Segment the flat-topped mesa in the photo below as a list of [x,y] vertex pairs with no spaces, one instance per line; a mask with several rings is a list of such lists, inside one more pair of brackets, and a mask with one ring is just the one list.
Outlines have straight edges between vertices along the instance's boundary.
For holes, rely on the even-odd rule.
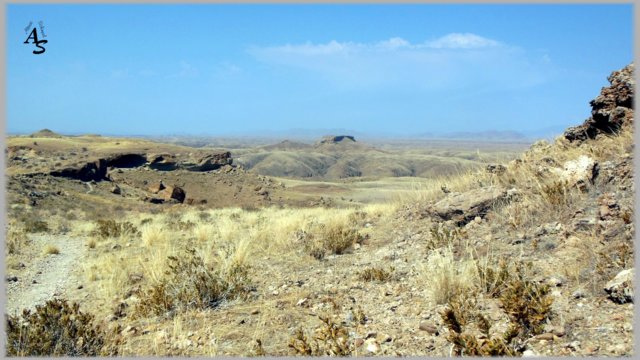
[[324,136],[319,142],[319,144],[335,144],[343,142],[356,142],[355,137],[350,135],[339,135],[337,136]]
[[582,141],[590,138],[594,138],[599,134],[614,134],[626,128],[632,129],[634,112],[633,108],[634,90],[635,85],[634,74],[634,64],[632,63],[619,71],[615,71],[607,78],[611,85],[607,87],[602,88],[600,95],[590,102],[592,109],[591,116],[581,125],[569,128],[564,134],[564,137],[570,141]]

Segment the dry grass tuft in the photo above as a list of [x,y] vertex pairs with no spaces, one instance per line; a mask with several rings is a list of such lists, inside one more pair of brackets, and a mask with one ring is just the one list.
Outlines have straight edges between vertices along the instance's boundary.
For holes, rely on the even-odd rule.
[[477,283],[476,261],[470,257],[456,260],[451,247],[446,247],[437,251],[433,251],[429,256],[426,264],[423,268],[423,276],[430,291],[432,300],[437,304],[445,304],[458,295],[470,291]]
[[149,247],[154,245],[166,243],[167,239],[167,232],[162,226],[158,225],[147,225],[142,228],[141,232],[141,236],[142,242],[145,246]]
[[56,255],[60,253],[60,250],[55,246],[50,244],[45,247],[44,251],[43,251],[45,255]]
[[7,226],[6,241],[6,249],[7,253],[12,255],[19,253],[28,244],[29,240],[27,235],[23,227],[18,225],[16,221],[9,221],[9,225]]

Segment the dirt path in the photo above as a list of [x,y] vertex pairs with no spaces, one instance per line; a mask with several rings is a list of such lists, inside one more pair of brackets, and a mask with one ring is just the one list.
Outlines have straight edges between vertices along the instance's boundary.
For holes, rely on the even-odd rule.
[[80,284],[74,272],[77,268],[81,258],[85,253],[84,238],[61,235],[50,235],[32,235],[33,247],[37,249],[44,249],[48,244],[59,248],[60,254],[40,255],[29,264],[16,282],[7,282],[7,314],[13,314],[20,313],[24,307],[32,309],[37,305],[43,304],[48,300],[54,297],[63,297],[69,289],[74,289]]

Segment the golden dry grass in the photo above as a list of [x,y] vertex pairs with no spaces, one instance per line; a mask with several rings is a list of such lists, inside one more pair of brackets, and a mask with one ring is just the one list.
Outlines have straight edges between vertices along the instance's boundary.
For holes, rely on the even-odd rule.
[[59,248],[53,245],[49,244],[50,245],[46,245],[43,251],[44,254],[47,255],[55,255],[60,254],[60,252]]

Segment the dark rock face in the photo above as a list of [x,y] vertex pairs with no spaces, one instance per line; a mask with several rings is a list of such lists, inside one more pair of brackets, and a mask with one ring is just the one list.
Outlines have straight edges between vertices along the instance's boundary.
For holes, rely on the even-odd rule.
[[344,141],[349,142],[356,142],[354,136],[346,135],[340,135],[338,136],[326,136],[321,139],[319,143],[324,144],[339,143]]
[[107,161],[104,159],[100,159],[93,162],[90,162],[83,165],[73,166],[50,172],[50,175],[58,177],[62,177],[75,179],[87,182],[90,181],[101,181],[107,179]]
[[141,154],[132,153],[128,154],[120,154],[114,155],[106,159],[108,167],[123,168],[134,168],[139,167],[147,163],[147,159],[145,155]]
[[225,165],[232,165],[232,160],[230,152],[219,152],[221,153],[207,154],[196,160],[195,163],[185,163],[181,165],[185,170],[194,171],[208,171],[215,170]]
[[614,71],[608,78],[611,85],[602,89],[600,95],[590,102],[592,109],[591,117],[586,120],[582,125],[570,128],[564,133],[564,137],[570,141],[582,141],[590,138],[594,138],[599,134],[610,134],[618,131],[624,126],[632,126],[634,112],[633,108],[635,79],[634,78],[634,65],[633,63],[618,71]]

